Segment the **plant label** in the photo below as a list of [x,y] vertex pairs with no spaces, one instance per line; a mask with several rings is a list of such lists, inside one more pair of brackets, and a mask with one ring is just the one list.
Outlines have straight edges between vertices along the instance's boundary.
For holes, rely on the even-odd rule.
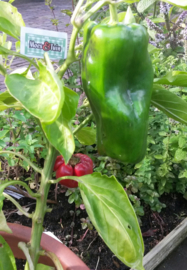
[[54,60],[61,59],[66,59],[67,55],[67,33],[51,31],[34,28],[25,27],[21,27],[21,48],[20,53],[28,57],[35,58],[43,58],[45,52],[48,52],[49,58]]

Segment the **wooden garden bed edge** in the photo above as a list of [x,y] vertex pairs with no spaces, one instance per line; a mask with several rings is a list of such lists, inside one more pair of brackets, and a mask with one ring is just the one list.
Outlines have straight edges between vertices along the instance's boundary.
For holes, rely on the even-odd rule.
[[[154,270],[170,253],[184,240],[187,235],[187,218],[186,218],[173,230],[146,255],[144,256],[143,260],[143,264],[145,268],[145,270]],[[133,270],[135,269],[130,269]]]

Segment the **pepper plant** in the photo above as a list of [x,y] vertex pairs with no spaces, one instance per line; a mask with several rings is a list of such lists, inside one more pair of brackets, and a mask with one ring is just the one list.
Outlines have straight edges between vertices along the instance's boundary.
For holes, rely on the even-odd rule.
[[[5,110],[9,108],[19,109],[23,108],[36,118],[47,140],[47,155],[43,168],[41,168],[22,154],[23,153],[2,149],[0,153],[2,155],[16,156],[23,160],[36,172],[41,175],[40,187],[36,193],[32,192],[26,183],[21,181],[2,181],[0,187],[0,231],[12,232],[7,225],[2,211],[3,201],[6,198],[10,199],[21,212],[32,219],[32,229],[31,238],[28,244],[19,242],[19,246],[23,251],[27,259],[25,270],[32,270],[39,269],[38,258],[47,253],[39,248],[43,229],[43,221],[46,212],[50,211],[46,205],[50,185],[61,181],[68,177],[61,177],[56,180],[52,180],[52,176],[55,160],[58,154],[62,155],[65,163],[67,164],[72,156],[75,148],[74,137],[77,131],[84,127],[92,115],[83,121],[76,129],[72,129],[71,122],[76,113],[79,98],[76,93],[64,85],[62,78],[70,65],[79,60],[80,53],[83,47],[82,45],[76,46],[76,39],[79,32],[88,20],[102,7],[109,4],[111,13],[111,21],[108,23],[118,24],[120,19],[122,24],[129,24],[135,21],[129,8],[125,19],[116,13],[116,6],[121,3],[125,2],[129,3],[138,2],[131,0],[120,0],[116,1],[112,0],[80,0],[77,5],[72,16],[71,21],[73,28],[67,59],[63,63],[61,67],[55,70],[46,52],[43,60],[34,60],[9,49],[4,46],[0,46],[0,53],[4,60],[8,56],[14,56],[23,58],[27,60],[29,65],[24,71],[15,71],[11,74],[8,74],[5,66],[1,62],[0,69],[1,73],[5,76],[6,92],[0,95],[0,110]],[[105,242],[119,259],[128,266],[138,270],[144,270],[142,261],[144,252],[144,247],[140,229],[135,213],[126,193],[114,176],[109,177],[96,172],[92,174],[79,177],[75,176],[68,176],[69,179],[77,181],[78,183],[85,206],[90,219],[97,230]],[[182,72],[175,72],[175,74],[167,75],[163,78],[157,78],[154,84],[154,89],[152,97],[152,103],[173,118],[186,123],[187,119],[186,115],[187,107],[186,102],[164,88],[160,84],[186,83],[179,78],[187,77],[187,74]],[[1,1],[0,4],[0,30],[16,39],[18,46],[20,39],[20,28],[25,26],[24,22],[21,16],[11,4]],[[30,195],[36,199],[36,207],[34,213],[29,214],[12,198],[2,191],[9,185],[19,185],[26,189]],[[8,258],[6,263],[10,265],[9,269],[15,269],[15,262],[6,254],[11,254],[2,248],[1,250]],[[51,258],[56,262],[57,269],[63,269],[55,255],[50,254]],[[37,70],[34,77],[30,71],[30,66],[34,66]],[[7,265],[0,267],[6,269]],[[0,243],[4,243],[1,237]],[[112,140],[118,140],[117,137]]]

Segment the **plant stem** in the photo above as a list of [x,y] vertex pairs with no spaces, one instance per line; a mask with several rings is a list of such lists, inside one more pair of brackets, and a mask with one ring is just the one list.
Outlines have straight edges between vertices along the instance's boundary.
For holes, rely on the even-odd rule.
[[[13,144],[15,144],[15,140],[16,140],[16,135],[15,135],[14,129],[12,128],[12,121],[11,121],[11,118],[9,117],[9,124],[10,124],[10,128],[11,128],[11,134],[12,134],[13,141],[14,143]],[[10,109],[8,109],[8,112],[10,114]],[[10,136],[11,137],[11,136]],[[11,138],[10,139],[11,139]]]
[[32,260],[30,256],[28,248],[26,243],[22,242],[20,242],[19,241],[18,246],[23,252],[25,256],[27,261],[26,260],[26,264],[24,270],[34,270],[36,269],[33,264]]
[[[62,176],[64,177],[61,177],[55,180],[48,180],[48,183],[52,184],[56,184],[60,182],[59,181],[67,179],[67,176]],[[77,181],[78,183],[80,181],[80,177],[74,176],[68,176],[68,179]]]
[[88,123],[90,123],[88,122],[92,119],[93,115],[94,114],[90,114],[79,126],[74,129],[73,133],[74,135]]
[[166,27],[169,33],[170,29],[170,24],[169,19],[169,15],[164,13],[164,15]]
[[55,160],[57,153],[56,149],[51,145],[50,144],[48,151],[47,157],[45,161],[44,168],[42,172],[41,184],[40,186],[39,193],[41,196],[36,201],[36,207],[32,220],[32,227],[30,243],[30,255],[34,265],[34,269],[35,269],[39,258],[40,245],[42,233],[43,231],[43,223],[44,217],[47,211],[47,199],[50,187],[49,179],[51,179]]
[[[77,36],[80,30],[86,21],[98,10],[104,5],[109,4],[113,6],[117,5],[124,2],[124,0],[113,1],[111,0],[101,0],[95,4],[92,8],[83,15],[78,17],[78,16],[81,10],[81,6],[83,5],[84,1],[85,0],[79,0],[79,1],[76,7],[72,16],[71,22],[73,26],[73,31],[71,37],[69,49],[66,61],[62,65],[58,74],[61,79],[71,63],[72,63],[79,60],[80,59],[77,59],[75,52],[75,45]],[[114,8],[111,15],[116,18],[115,11],[114,13]],[[78,18],[76,19],[77,16]]]
[[153,18],[157,17],[156,16],[157,6],[157,0],[154,4],[154,7]]
[[109,5],[110,13],[110,19],[109,24],[112,25],[116,24],[118,21],[118,17],[116,7],[113,5]]
[[39,119],[36,119],[41,130],[46,141],[46,146],[48,149],[49,144],[48,140],[44,131],[42,127],[41,123]]
[[26,216],[26,217],[31,218],[32,218],[32,214],[28,213],[23,209],[19,203],[10,196],[7,194],[3,192],[4,197],[11,201],[16,207],[18,209],[20,209],[18,210]]
[[77,36],[80,29],[77,29],[79,28],[74,27],[72,33],[70,42],[69,49],[66,61],[65,61],[61,67],[59,72],[58,75],[61,79],[62,78],[68,68],[70,64],[76,61],[78,61],[77,57],[76,59],[75,49],[75,45]]
[[74,0],[72,0],[72,5],[73,11],[75,9],[74,2]]
[[62,266],[57,256],[55,256],[57,255],[53,253],[48,251],[49,252],[45,251],[44,254],[40,254],[43,255],[44,255],[50,258],[54,263],[56,267],[56,269],[61,270],[63,270]]
[[83,42],[81,43],[76,46],[75,47],[75,51],[80,50],[83,48]]
[[17,152],[9,151],[5,150],[1,150],[3,151],[0,151],[0,155],[3,154],[12,154],[19,157],[25,161],[37,172],[41,174],[42,172],[43,171],[39,168],[28,159],[23,155]]
[[82,27],[82,26],[87,20],[89,18],[97,11],[103,6],[107,4],[115,6],[121,3],[124,3],[124,0],[119,0],[115,1],[109,0],[101,0],[99,1],[87,12],[78,20],[76,22],[76,26],[78,27]]
[[[49,5],[51,8],[54,18],[55,19],[56,19],[53,7],[50,6],[52,5]],[[56,23],[55,27],[56,25],[56,29],[58,32],[58,25]]]

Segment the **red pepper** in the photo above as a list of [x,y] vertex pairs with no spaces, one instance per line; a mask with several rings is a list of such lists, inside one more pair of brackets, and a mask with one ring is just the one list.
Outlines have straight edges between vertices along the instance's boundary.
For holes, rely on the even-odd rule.
[[[70,160],[69,164],[66,165],[62,156],[57,156],[54,167],[54,171],[56,171],[56,179],[57,179],[64,176],[81,176],[93,173],[93,163],[91,159],[86,155],[79,153],[78,154],[74,154],[71,160]],[[67,179],[63,180],[62,179],[59,183],[69,188],[74,188],[78,187],[78,182],[73,180]]]

